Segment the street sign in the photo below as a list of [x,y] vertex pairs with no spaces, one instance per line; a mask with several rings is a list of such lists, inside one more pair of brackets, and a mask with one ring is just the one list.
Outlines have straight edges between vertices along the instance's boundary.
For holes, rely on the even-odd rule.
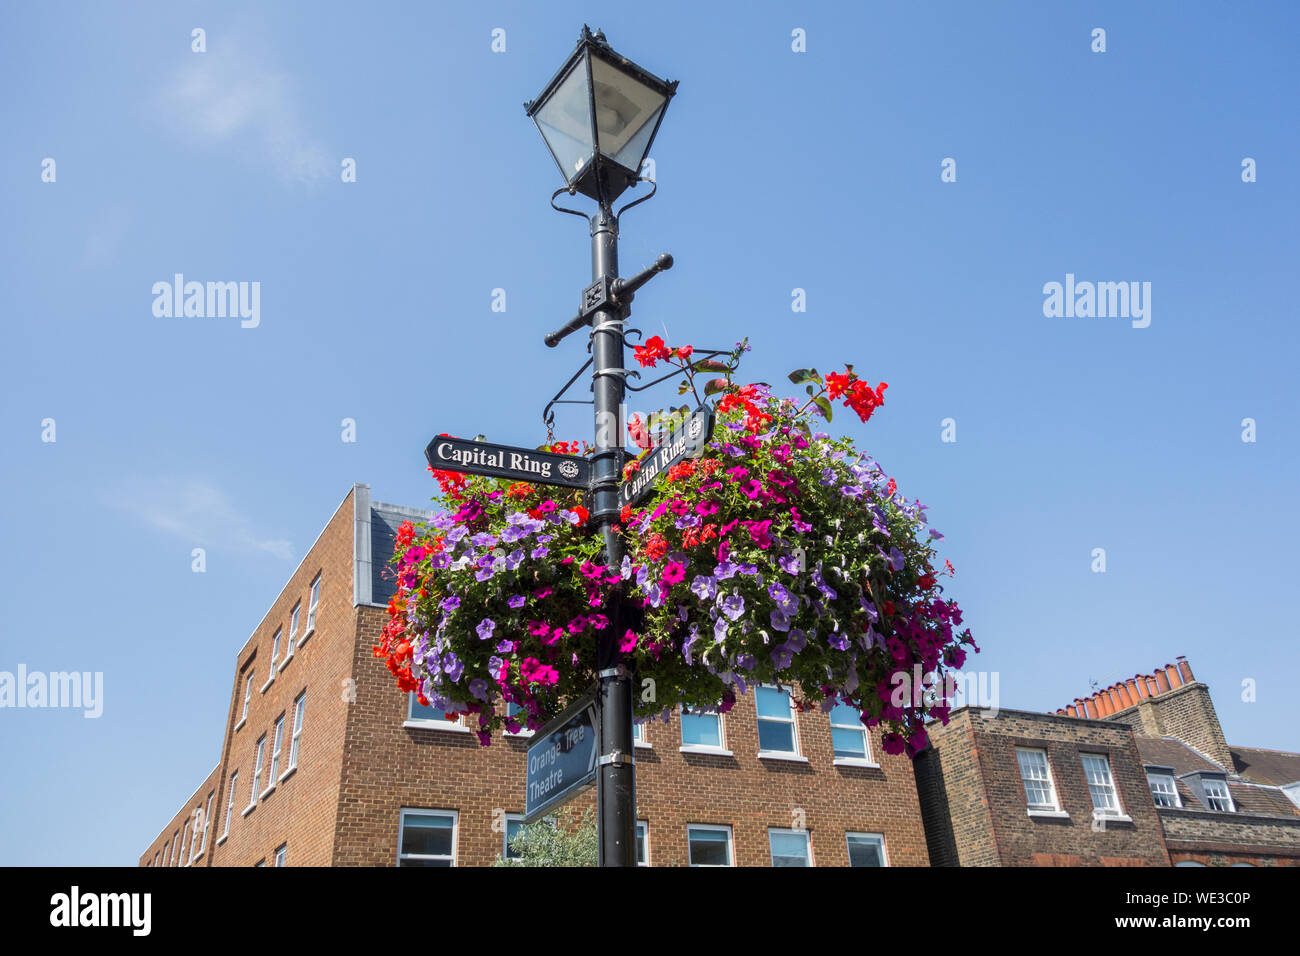
[[662,444],[651,454],[641,462],[640,468],[618,487],[622,504],[635,507],[653,492],[655,478],[688,457],[699,457],[712,434],[714,419],[712,408],[703,404]]
[[568,801],[595,780],[599,740],[598,724],[594,694],[590,692],[572,704],[555,719],[534,734],[527,751],[525,823],[531,823],[547,811]]
[[426,447],[426,457],[433,469],[472,473],[496,478],[588,489],[591,481],[591,463],[588,459],[510,446],[439,436]]

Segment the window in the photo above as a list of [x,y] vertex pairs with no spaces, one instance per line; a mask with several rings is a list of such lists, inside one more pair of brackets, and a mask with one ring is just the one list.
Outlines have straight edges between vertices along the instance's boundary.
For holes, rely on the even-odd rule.
[[1057,801],[1048,763],[1046,752],[1042,750],[1017,748],[1017,756],[1028,807],[1031,812],[1059,812]]
[[634,746],[650,747],[648,740],[645,722],[634,722],[632,734]]
[[1107,755],[1081,754],[1082,762],[1095,814],[1109,816],[1120,816],[1122,814]]
[[172,850],[171,859],[169,865],[175,867],[179,865],[181,855],[180,850],[180,830],[174,832],[172,840]]
[[771,863],[772,867],[805,867],[812,866],[808,830],[797,830],[769,828],[769,840]]
[[206,851],[208,834],[210,827],[210,821],[215,795],[215,791],[209,793],[207,801],[206,809],[202,817],[202,836],[200,844],[195,855],[197,856]]
[[835,763],[871,764],[870,742],[866,727],[862,724],[859,713],[854,707],[840,702],[830,712],[831,733]]
[[848,832],[846,836],[850,867],[885,867],[884,842],[883,835],[873,834]]
[[315,630],[321,585],[321,576],[318,574],[312,583],[310,595],[306,630],[300,642],[304,642]]
[[164,847],[162,851],[163,855],[163,866],[165,867],[170,865],[171,854],[170,851],[170,841],[165,841]]
[[649,866],[648,831],[648,822],[640,819],[636,824],[636,866]]
[[401,809],[400,814],[400,831],[398,865],[403,867],[418,866],[434,866],[449,867],[454,865],[456,845],[457,815],[455,811],[432,811]]
[[242,712],[237,727],[243,725],[247,717],[248,713],[251,696],[253,679],[253,673],[251,667],[245,679],[245,688]]
[[1211,778],[1202,780],[1207,807],[1211,810],[1226,812],[1235,812],[1234,805],[1225,781]]
[[280,668],[282,670],[292,657],[294,653],[296,645],[296,640],[300,624],[301,606],[299,601],[294,607],[291,613],[291,624],[286,647],[285,660],[281,663]]
[[264,733],[259,739],[256,746],[255,767],[250,796],[250,802],[246,812],[254,807],[257,801],[265,751],[266,736]]
[[282,635],[282,629],[277,629],[273,638],[273,646],[270,661],[269,673],[266,681],[261,690],[264,692],[275,678],[281,645]]
[[275,723],[270,769],[268,776],[268,790],[274,787],[277,781],[283,737],[285,715],[281,714]]
[[521,725],[520,729],[517,733],[513,733],[507,729],[506,734],[514,736],[522,736],[526,737],[534,735],[534,731],[528,728],[525,723],[527,716],[524,709],[521,705],[511,702],[507,702],[507,717],[517,719]]
[[770,686],[759,686],[756,690],[756,705],[760,756],[768,755],[798,756],[798,745],[792,701],[788,690]]
[[698,748],[719,751],[723,750],[722,722],[720,714],[704,712],[683,707],[681,717],[681,731],[682,745],[684,749]]
[[1181,807],[1181,802],[1172,772],[1148,770],[1146,775],[1154,803],[1158,807],[1164,807],[1177,808]]
[[188,865],[190,861],[189,853],[191,834],[191,825],[188,819],[183,828],[182,837],[182,841],[180,849],[179,858],[181,865]]
[[506,814],[506,827],[503,836],[503,858],[507,860],[522,859],[522,854],[512,848],[511,844],[524,827],[522,814]]
[[274,859],[274,867],[282,867],[286,866],[287,844],[282,844],[275,850]]
[[733,866],[731,839],[731,830],[729,826],[689,825],[688,829],[689,866]]
[[428,706],[420,704],[415,692],[409,692],[408,697],[408,712],[406,726],[429,727],[437,729],[457,731],[467,731],[464,722],[464,714],[456,714],[453,719],[448,719],[447,711],[443,708]]
[[235,803],[238,777],[238,770],[232,774],[226,814],[221,838],[224,840],[229,833],[231,820]]
[[296,768],[298,764],[300,745],[302,734],[305,709],[305,690],[296,699],[294,703],[294,718],[288,765],[286,773]]

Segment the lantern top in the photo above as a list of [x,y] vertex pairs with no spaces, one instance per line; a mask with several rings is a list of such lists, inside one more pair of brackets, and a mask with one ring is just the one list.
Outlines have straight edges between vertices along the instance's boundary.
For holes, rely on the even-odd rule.
[[533,119],[572,192],[580,192],[606,205],[639,179],[639,171],[653,141],[669,100],[676,92],[677,82],[660,79],[614,51],[599,30],[594,35],[585,24],[576,47],[537,98],[524,104],[528,116]]

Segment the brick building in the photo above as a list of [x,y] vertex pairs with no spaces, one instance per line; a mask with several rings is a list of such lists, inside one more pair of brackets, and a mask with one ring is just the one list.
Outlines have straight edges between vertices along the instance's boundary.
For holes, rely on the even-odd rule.
[[[400,522],[429,518],[429,512],[371,501],[368,485],[354,485],[237,656],[218,764],[139,858],[141,866],[358,865],[488,865],[500,856],[523,811],[526,736],[505,734],[486,749],[472,733],[400,693],[383,663],[373,656],[393,585],[382,575]],[[853,714],[796,713],[777,689],[753,689],[726,715],[681,715],[643,726],[637,739],[638,853],[648,865],[926,865],[929,861],[911,762],[883,753],[878,733],[864,729]],[[594,805],[590,790],[574,803]]]
[[914,768],[933,865],[1300,865],[1300,754],[1231,747],[1225,739],[1206,685],[1195,680],[1189,664],[1181,656],[1177,663],[1108,687],[1053,714],[959,708],[946,726],[931,725],[931,746],[918,757]]

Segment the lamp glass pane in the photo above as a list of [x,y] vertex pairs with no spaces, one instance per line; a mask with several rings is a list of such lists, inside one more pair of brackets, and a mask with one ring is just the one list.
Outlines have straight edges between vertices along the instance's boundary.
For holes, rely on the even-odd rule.
[[659,116],[666,102],[664,95],[597,57],[592,57],[592,65],[598,146],[600,152],[626,168],[637,172],[650,143]]
[[573,183],[592,158],[594,150],[588,82],[587,58],[583,57],[551,94],[547,102],[534,114],[540,130],[569,183]]

